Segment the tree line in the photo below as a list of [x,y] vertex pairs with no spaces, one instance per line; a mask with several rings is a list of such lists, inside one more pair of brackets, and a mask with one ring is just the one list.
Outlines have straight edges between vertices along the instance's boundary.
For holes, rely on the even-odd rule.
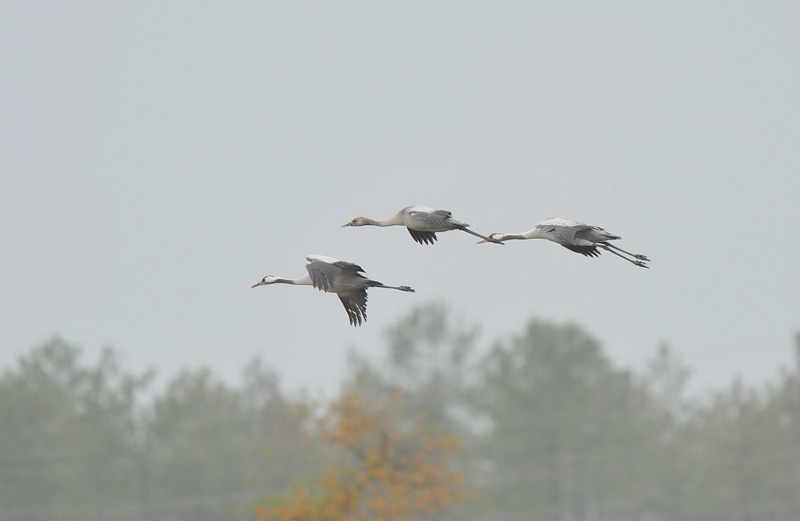
[[656,347],[645,370],[624,369],[609,359],[600,343],[579,325],[532,318],[511,335],[483,346],[476,327],[457,318],[445,306],[433,304],[415,308],[390,329],[376,359],[350,354],[340,392],[328,401],[282,390],[277,374],[255,359],[246,366],[237,385],[222,382],[210,369],[183,370],[156,392],[153,373],[126,370],[115,350],[107,348],[96,361],[86,361],[78,347],[56,337],[30,350],[0,375],[0,518],[9,520],[128,521],[163,519],[353,520],[490,519],[537,521],[712,520],[800,520],[800,388],[797,370],[783,370],[765,384],[754,386],[735,380],[722,389],[700,395],[687,393],[691,371],[667,346]]

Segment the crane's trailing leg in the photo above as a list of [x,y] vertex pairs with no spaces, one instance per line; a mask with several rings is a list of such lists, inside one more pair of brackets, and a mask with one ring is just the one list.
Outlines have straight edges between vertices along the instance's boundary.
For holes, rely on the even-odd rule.
[[635,260],[627,257],[617,252],[610,248],[608,244],[602,243],[598,243],[597,246],[604,249],[609,252],[637,266],[649,269],[649,267],[645,263],[640,260]]
[[484,236],[465,227],[461,227],[463,228],[458,228],[458,229],[478,237],[482,239],[486,242],[491,242],[497,244],[503,245],[505,244],[501,241],[488,237]]
[[379,288],[392,289],[408,292],[416,292],[413,288],[405,285],[399,286],[392,286],[386,285],[376,281],[371,281],[371,286]]
[[638,254],[634,254],[626,251],[612,244],[608,243],[606,243],[606,247],[607,246],[614,249],[626,254],[636,259],[649,262],[651,260],[645,256],[646,255]]

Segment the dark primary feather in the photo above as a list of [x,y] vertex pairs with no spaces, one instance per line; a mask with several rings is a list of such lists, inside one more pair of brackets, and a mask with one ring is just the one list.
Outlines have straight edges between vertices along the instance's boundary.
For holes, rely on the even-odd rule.
[[363,268],[358,265],[357,264],[345,261],[339,261],[334,264],[340,268],[344,271],[350,271],[354,273],[364,272]]
[[356,325],[360,326],[367,318],[366,308],[367,304],[367,294],[366,287],[362,289],[345,293],[339,293],[338,295],[347,313],[351,325],[356,326]]
[[407,228],[410,234],[414,240],[420,244],[433,244],[437,239],[435,232],[428,232],[413,230],[411,228]]
[[600,256],[600,253],[595,246],[582,246],[568,245],[562,244],[562,246],[570,250],[589,257],[596,257]]

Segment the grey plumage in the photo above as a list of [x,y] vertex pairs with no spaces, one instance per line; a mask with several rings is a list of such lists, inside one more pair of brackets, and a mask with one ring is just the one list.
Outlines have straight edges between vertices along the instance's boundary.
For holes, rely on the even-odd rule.
[[409,292],[415,292],[412,288],[405,286],[389,286],[366,277],[362,268],[358,264],[320,255],[310,255],[306,258],[307,262],[306,269],[309,275],[295,279],[287,279],[268,275],[251,287],[276,283],[282,283],[296,285],[308,285],[325,292],[336,293],[346,310],[350,324],[354,326],[360,326],[367,318],[367,289],[373,287],[393,289]]
[[420,244],[434,244],[437,239],[436,233],[454,230],[460,230],[478,237],[490,242],[497,242],[490,238],[470,230],[468,224],[452,218],[452,213],[446,210],[436,209],[423,206],[410,206],[401,209],[388,219],[379,221],[363,217],[357,217],[342,226],[365,226],[369,225],[382,227],[393,226],[405,226],[408,230],[414,241]]
[[609,243],[609,241],[620,240],[620,236],[614,235],[602,228],[575,221],[559,218],[551,218],[539,223],[532,229],[524,233],[514,234],[492,233],[489,237],[496,241],[531,239],[547,239],[577,253],[590,257],[600,257],[599,247],[639,267],[650,268],[644,263],[650,261],[645,255],[631,253]]

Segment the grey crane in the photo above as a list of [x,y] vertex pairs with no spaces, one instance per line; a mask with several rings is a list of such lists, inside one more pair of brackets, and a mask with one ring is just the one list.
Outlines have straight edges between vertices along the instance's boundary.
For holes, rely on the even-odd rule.
[[485,242],[503,243],[477,233],[469,229],[469,224],[453,219],[450,211],[421,206],[409,206],[400,210],[389,219],[378,221],[364,217],[357,217],[341,227],[374,225],[380,227],[397,226],[405,226],[415,241],[420,244],[433,244],[437,240],[436,233],[454,230],[460,230],[481,238]]
[[[532,230],[519,234],[492,233],[489,238],[495,241],[500,241],[530,239],[547,239],[575,252],[591,257],[595,257],[601,255],[597,248],[601,248],[639,267],[650,268],[645,262],[651,262],[645,255],[631,253],[609,243],[609,241],[622,239],[621,237],[612,234],[602,228],[562,218],[551,218],[538,223]],[[487,242],[483,240],[478,243]]]
[[308,275],[293,279],[288,279],[270,275],[264,277],[251,287],[280,283],[296,285],[309,285],[322,291],[336,293],[341,301],[348,315],[350,325],[359,326],[367,320],[367,289],[372,287],[393,289],[408,292],[416,291],[408,286],[388,286],[370,279],[363,275],[364,271],[359,265],[334,258],[320,255],[310,255],[306,257],[308,263],[306,267]]

